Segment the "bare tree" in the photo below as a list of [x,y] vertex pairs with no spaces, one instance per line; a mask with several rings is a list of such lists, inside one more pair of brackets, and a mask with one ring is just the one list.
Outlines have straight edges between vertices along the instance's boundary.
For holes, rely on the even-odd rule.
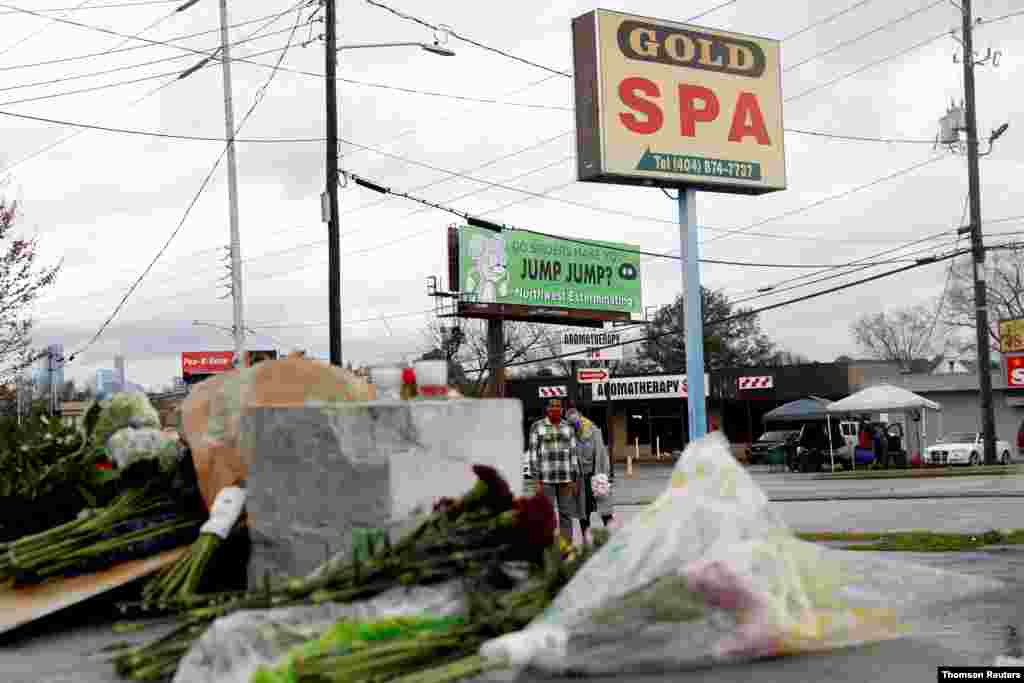
[[934,347],[932,341],[935,322],[935,310],[925,306],[914,306],[886,312],[862,315],[851,324],[851,333],[856,343],[867,353],[878,360],[895,361],[907,365],[914,361],[930,355]]
[[[1024,248],[990,251],[986,257],[986,268],[985,279],[990,323],[989,336],[991,347],[995,352],[999,350],[998,320],[1024,318]],[[944,320],[949,327],[963,332],[964,341],[959,351],[974,350],[976,346],[974,334],[976,323],[974,296],[974,268],[971,256],[952,262],[950,280],[944,304]]]
[[[432,321],[423,331],[425,354],[446,356],[461,368],[473,390],[480,391],[491,380],[491,374],[485,321],[472,319],[454,319],[450,322]],[[549,348],[551,332],[546,325],[533,323],[505,322],[504,327],[505,344],[504,355],[506,364],[542,359],[550,355]],[[461,340],[456,351],[451,348],[451,332],[444,330],[453,326],[459,327]]]
[[774,367],[788,366],[809,364],[812,362],[810,358],[802,354],[796,352],[785,350],[777,350],[766,361],[766,365]]
[[0,196],[0,255],[0,373],[6,380],[10,380],[31,363],[30,352],[32,321],[29,312],[33,303],[44,289],[52,285],[60,268],[60,264],[51,268],[38,268],[36,262],[38,251],[38,240],[15,237],[12,233],[17,215],[16,203],[8,203]]

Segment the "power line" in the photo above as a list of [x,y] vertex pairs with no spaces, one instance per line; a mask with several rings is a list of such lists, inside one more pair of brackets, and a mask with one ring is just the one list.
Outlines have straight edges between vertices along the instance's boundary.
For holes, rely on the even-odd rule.
[[819,84],[801,92],[796,95],[785,98],[785,102],[791,102],[837,84],[842,81],[875,67],[903,56],[948,37],[949,30],[940,33],[893,54],[876,60],[824,83]]
[[686,20],[686,22],[691,22],[702,18],[705,16],[734,4],[739,0],[727,0],[715,6],[714,6],[707,10],[691,17]]
[[786,67],[782,72],[787,73],[811,62],[826,56],[890,28],[917,15],[941,5],[945,5],[947,0],[937,0],[927,5],[904,14],[899,17],[855,37],[842,42],[830,48],[815,54],[795,64]]
[[[10,106],[32,102],[42,101],[75,95],[91,93],[129,85],[133,85],[159,79],[170,77],[177,79],[181,76],[181,71],[177,70],[136,78],[56,93],[0,102],[0,106]],[[255,53],[251,56],[261,56],[271,54],[279,54],[287,48],[282,47]],[[242,58],[232,58],[232,63],[246,63]],[[217,65],[220,61],[215,61],[200,68],[206,68]],[[210,56],[204,53],[200,53],[204,58]]]
[[[427,310],[405,312],[368,318],[351,320],[342,324],[352,324],[383,321],[430,314],[435,313],[434,309],[425,309]],[[253,326],[253,329],[292,329],[328,326],[329,321],[322,321],[313,323],[291,323]]]
[[[242,262],[247,264],[273,257],[282,256],[287,254],[296,252],[326,243],[327,239],[318,239],[282,249],[263,253],[243,259]],[[90,299],[110,291],[116,291],[120,290],[120,286],[113,287],[87,293],[76,297],[71,300]],[[389,246],[393,243],[389,243],[384,245],[377,245],[368,249],[350,251],[343,254],[345,256],[351,256]],[[539,168],[514,176],[509,180],[514,179],[549,168],[552,164],[548,164]],[[192,274],[196,275],[215,270],[219,270],[221,266],[217,265],[212,267],[193,272]],[[346,215],[371,207],[371,205],[360,207],[356,207],[345,214]],[[342,236],[347,237],[359,231],[360,230],[351,230],[344,233]],[[497,159],[486,163],[484,166],[492,165],[503,159]],[[449,178],[430,184],[435,185],[452,179]],[[202,252],[196,252],[192,254],[186,255],[183,259],[209,250]],[[174,298],[180,295],[180,293],[175,293],[168,298]],[[537,147],[532,146],[526,150],[520,150],[524,152]],[[383,203],[390,200],[386,199],[376,203]],[[186,293],[199,290],[186,290]],[[422,234],[426,231],[422,231],[416,234]],[[53,317],[64,317],[59,315]],[[512,155],[506,155],[507,158]],[[216,251],[221,248],[215,248]],[[246,278],[250,280],[253,278]]]
[[[6,54],[12,50],[44,32],[54,23],[59,20],[55,18],[51,18],[49,22],[28,35],[24,36],[20,39],[0,50],[0,55]],[[92,0],[84,0],[71,9],[78,9],[88,4]],[[49,18],[44,15],[38,15],[44,18]]]
[[[81,4],[74,7],[52,8],[43,8],[34,10],[41,13],[55,12],[62,12],[85,11],[108,9],[140,7],[147,7],[151,6],[172,4],[181,2],[181,0],[138,0],[134,2],[126,2],[97,5],[90,7],[83,7]],[[0,16],[10,14],[20,14],[16,11],[9,10],[5,11],[0,11]]]
[[571,77],[570,73],[543,65],[496,48],[494,48],[467,37],[445,26],[436,25],[409,14],[400,11],[375,0],[365,0],[371,5],[387,11],[401,18],[431,29],[436,32],[443,32],[461,41],[487,51],[500,55],[504,57],[554,74]]
[[760,220],[740,229],[721,231],[725,234],[706,241],[707,245],[732,235],[737,235],[749,232],[749,230],[781,219],[791,217],[818,207],[826,203],[847,197],[859,192],[911,173],[929,165],[945,159],[947,155],[939,155],[887,175],[857,186],[853,188],[769,218]]
[[[117,47],[113,49],[31,63],[0,67],[0,72],[13,70],[33,68],[89,59],[127,52],[152,49],[161,45],[144,44],[127,47],[120,47],[132,41],[133,37],[129,36],[126,40],[119,43]],[[305,3],[301,2],[289,9],[279,13],[259,17],[232,24],[228,27],[234,29],[271,19],[279,19]],[[219,33],[220,28],[170,37],[165,42],[171,43],[198,37]],[[177,10],[163,17],[167,19],[176,16]],[[138,33],[143,33],[153,27],[151,25]]]
[[796,37],[834,20],[844,15],[868,4],[874,0],[860,0],[849,7],[834,13],[818,21],[812,23],[800,29],[785,36],[781,40],[784,42]]
[[[954,269],[955,261],[951,260],[948,268],[943,286],[929,330],[924,339],[923,347],[929,346],[941,313],[949,286],[951,282]],[[961,216],[957,228],[963,226],[966,220],[967,214],[969,195],[965,195],[963,202],[963,206]],[[959,240],[960,236],[958,232],[956,246],[959,246]]]
[[784,128],[785,132],[790,133],[832,139],[845,141],[868,142],[895,144],[922,144],[935,145],[935,139],[929,139],[893,138],[880,137],[858,136],[832,133],[826,132],[792,128]]
[[[1,169],[0,173],[5,173],[54,149],[87,131],[86,128],[79,127],[76,131],[25,156]],[[130,109],[174,84],[180,80],[176,77],[151,90],[127,105]],[[248,36],[250,37],[269,27],[289,12],[283,12],[276,15],[272,15],[259,27]],[[147,31],[174,14],[170,14],[146,28],[141,33]],[[291,11],[303,5],[305,0],[292,7]],[[129,41],[125,40],[117,45],[123,45]],[[220,142],[226,143],[227,139]]]
[[[77,74],[49,80],[21,83],[0,87],[0,92],[4,92],[29,88],[40,87],[84,79],[97,77],[163,63],[180,61],[184,59],[192,58],[192,55],[178,55],[127,65],[120,65],[113,68],[81,74]],[[286,28],[239,40],[228,45],[232,47],[250,43],[290,32],[291,28]],[[218,46],[208,48],[209,53],[220,47]]]
[[[922,263],[911,264],[852,282],[765,306],[715,320],[705,322],[705,330],[737,320],[823,296],[864,284],[890,277],[912,270],[950,259],[969,252],[969,250],[959,250]],[[683,334],[684,330],[677,328],[672,329],[638,339],[609,344],[596,347],[591,350],[601,350],[619,347],[635,343],[645,343],[673,335]],[[536,359],[503,363],[507,367],[522,366],[566,358],[576,355],[574,351]]]
[[[359,185],[386,194],[392,194],[429,207],[449,213],[469,221],[471,225],[475,222],[473,216],[450,207],[403,192],[399,192],[350,172],[344,172]],[[853,264],[807,264],[751,262],[700,258],[702,263],[747,267],[770,268],[802,268],[806,269],[821,268],[842,268]],[[587,246],[594,246],[595,242],[591,240],[585,240],[550,234],[545,232],[502,224],[489,224],[492,229],[504,230],[511,229]],[[601,245],[605,248],[624,253],[674,260],[681,260],[678,255],[654,252],[631,248]],[[529,192],[525,194],[535,197],[547,197],[543,194]],[[506,190],[508,186],[496,183],[486,183]],[[906,262],[906,260],[890,260],[889,262]]]
[[[73,361],[77,356],[95,343],[125,305],[132,294],[161,257],[184,226],[189,215],[208,185],[230,147],[226,146],[219,155],[187,207],[179,223],[140,276],[132,285],[112,312],[89,341],[70,356],[68,361]],[[274,70],[268,77],[255,96],[252,104],[244,115],[235,132],[239,132],[244,126],[262,100],[267,88],[278,71]],[[287,46],[279,58],[279,63],[283,61],[301,21],[301,9],[297,14],[295,24]]]

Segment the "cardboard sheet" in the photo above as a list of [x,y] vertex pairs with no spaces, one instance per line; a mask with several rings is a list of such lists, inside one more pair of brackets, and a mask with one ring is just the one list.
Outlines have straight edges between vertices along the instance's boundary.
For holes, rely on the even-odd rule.
[[0,587],[0,634],[28,623],[129,583],[135,580],[153,573],[173,563],[187,551],[190,546],[186,545],[144,559],[127,561],[100,572],[69,578],[51,579],[40,584],[16,588],[10,584]]

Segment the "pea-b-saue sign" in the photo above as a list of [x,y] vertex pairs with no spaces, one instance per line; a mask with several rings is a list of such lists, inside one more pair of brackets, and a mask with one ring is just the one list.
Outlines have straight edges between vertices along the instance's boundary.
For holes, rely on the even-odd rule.
[[523,230],[507,229],[497,233],[482,228],[464,226],[459,228],[458,242],[460,277],[460,297],[463,302],[519,305],[523,306],[628,313],[642,312],[640,265],[639,255],[629,245],[587,240],[560,239]]
[[733,193],[758,194],[785,189],[785,178],[779,42],[597,9],[573,20],[577,133],[578,179],[584,181],[678,187]]

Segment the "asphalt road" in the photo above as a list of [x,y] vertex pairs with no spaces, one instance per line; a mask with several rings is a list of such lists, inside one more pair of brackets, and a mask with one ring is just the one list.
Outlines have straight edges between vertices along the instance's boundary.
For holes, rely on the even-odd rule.
[[[1024,547],[1018,546],[969,553],[900,555],[904,559],[1005,581],[1005,590],[957,604],[939,607],[915,624],[917,635],[912,638],[822,655],[764,661],[742,666],[724,666],[701,672],[677,672],[663,676],[620,676],[615,679],[645,683],[692,681],[723,683],[757,680],[832,681],[839,683],[874,683],[881,680],[920,683],[936,681],[936,667],[947,665],[991,665],[999,655],[1022,656],[1014,633],[1024,633]],[[966,493],[1012,495],[1024,488],[1021,478],[970,478],[911,480],[822,481],[805,475],[756,473],[755,477],[773,499],[798,498],[777,504],[789,525],[799,531],[925,529],[979,533],[990,529],[1024,527],[1024,499],[1003,497],[953,498],[943,496]],[[0,639],[0,681],[7,683],[113,683],[118,680],[101,649],[115,642],[149,639],[167,628],[159,626],[144,634],[118,635],[111,630],[114,615],[94,603],[63,613]],[[637,468],[634,479],[616,476],[617,515],[625,523],[641,509],[635,503],[654,498],[665,486],[672,470],[664,467]],[[834,500],[837,493],[884,491],[891,500]],[[906,499],[906,495],[933,496],[929,499]]]

